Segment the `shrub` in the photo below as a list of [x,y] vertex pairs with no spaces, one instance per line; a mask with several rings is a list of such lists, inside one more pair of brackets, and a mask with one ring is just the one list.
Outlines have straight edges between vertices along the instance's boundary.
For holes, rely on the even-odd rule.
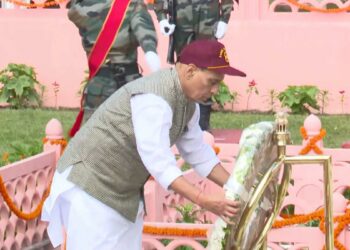
[[313,109],[319,110],[319,106],[317,103],[317,97],[320,90],[315,86],[307,85],[302,86],[288,86],[288,88],[280,93],[277,98],[281,101],[282,107],[288,107],[293,114],[301,114],[310,113],[310,107],[315,108]]
[[212,97],[212,101],[216,103],[221,107],[219,108],[223,108],[225,104],[230,102],[234,102],[237,96],[237,92],[233,91],[231,94],[229,87],[222,81],[219,86],[218,92],[214,95]]
[[[42,102],[42,94],[44,90],[44,86],[37,81],[36,77],[36,73],[33,67],[28,66],[24,64],[13,64],[11,63],[4,69],[0,71],[0,83],[3,85],[0,88],[0,102],[5,102],[10,104],[15,109],[28,107],[31,106],[41,106]],[[39,95],[38,90],[42,92]]]
[[197,209],[196,205],[195,205],[192,203],[185,203],[187,204],[175,206],[176,211],[180,213],[181,217],[181,218],[176,221],[179,223],[192,223],[201,222],[199,218],[198,218],[200,214],[204,212],[205,211],[201,209]]

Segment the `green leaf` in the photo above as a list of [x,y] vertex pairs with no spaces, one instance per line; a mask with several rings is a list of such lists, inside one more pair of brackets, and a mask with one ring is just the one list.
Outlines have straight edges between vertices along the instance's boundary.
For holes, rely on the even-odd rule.
[[278,97],[282,104],[282,106],[290,108],[293,113],[298,114],[303,114],[309,112],[308,108],[305,107],[305,105],[309,106],[318,110],[319,109],[319,105],[317,103],[317,96],[319,92],[319,89],[315,86],[309,85],[305,85],[303,86],[288,86],[288,88],[279,94]]
[[226,103],[230,102],[234,100],[234,96],[230,91],[228,87],[224,82],[220,82],[218,91],[212,98],[213,101],[219,104],[220,107],[223,108],[225,104]]
[[2,91],[0,94],[0,102],[2,103],[7,102],[9,97],[6,93],[7,92]]
[[34,68],[23,64],[12,64],[8,64],[6,68],[0,71],[0,81],[3,85],[1,88],[1,100],[5,101],[15,108],[22,107],[26,107],[35,104],[41,104],[41,97],[37,91],[38,88],[43,92],[44,86],[38,82],[36,78],[36,74]]

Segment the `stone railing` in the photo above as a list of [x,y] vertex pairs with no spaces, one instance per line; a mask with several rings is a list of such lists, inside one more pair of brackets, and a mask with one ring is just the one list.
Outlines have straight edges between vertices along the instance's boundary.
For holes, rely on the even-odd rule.
[[[0,168],[0,175],[3,179],[5,188],[10,198],[11,202],[24,213],[27,214],[35,210],[42,201],[43,193],[47,189],[58,159],[62,149],[61,145],[51,144],[51,140],[63,139],[62,127],[58,120],[53,119],[46,125],[46,137],[47,141],[44,146],[44,152],[23,160]],[[40,217],[29,220],[25,220],[18,217],[14,212],[10,210],[2,195],[0,195],[0,250],[7,250],[34,249],[42,249],[42,247],[50,248],[50,244],[46,234],[46,224],[40,221]]]
[[[6,188],[15,205],[27,213],[34,210],[41,200],[43,194],[47,187],[57,160],[62,149],[61,145],[50,143],[62,139],[62,128],[58,120],[51,120],[46,127],[46,142],[43,153],[13,164],[0,168],[0,174],[4,180]],[[147,215],[145,219],[145,227],[152,227],[157,229],[178,230],[197,232],[202,232],[192,237],[188,234],[165,234],[143,233],[143,249],[173,250],[182,245],[190,246],[194,249],[205,249],[206,232],[210,232],[213,224],[193,224],[175,223],[181,217],[176,211],[175,207],[190,202],[172,192],[163,190],[153,179],[146,184],[145,191],[147,210]],[[0,197],[0,250],[15,249],[33,249],[41,247],[45,244],[49,244],[46,234],[46,225],[37,219],[26,221],[18,218],[8,207]],[[322,206],[323,202],[323,174],[319,165],[298,165],[293,167],[292,177],[293,183],[288,190],[288,195],[285,199],[283,206],[294,205],[295,213],[309,213]],[[281,249],[300,249],[304,248],[320,250],[324,243],[324,234],[316,227],[309,227],[302,225],[274,229],[268,234],[269,247],[276,250]],[[317,145],[321,148],[324,154],[333,156],[334,215],[342,215],[347,205],[347,201],[342,194],[350,187],[350,149],[334,149],[324,148],[320,140]],[[235,163],[235,158],[239,150],[238,144],[216,144],[220,149],[219,157],[225,168],[231,172]],[[200,177],[192,170],[188,170],[183,174],[186,178],[207,193],[222,195],[222,190],[205,179]],[[318,134],[322,125],[316,116],[310,116],[305,120],[304,125],[309,139]],[[347,226],[337,239],[347,247],[350,242],[350,233]],[[308,142],[304,140],[303,145],[287,146],[287,155],[297,155]],[[216,218],[212,213],[204,212],[197,219],[210,223],[214,223]],[[177,164],[181,166],[185,163],[180,157]],[[211,145],[214,141],[206,138]]]

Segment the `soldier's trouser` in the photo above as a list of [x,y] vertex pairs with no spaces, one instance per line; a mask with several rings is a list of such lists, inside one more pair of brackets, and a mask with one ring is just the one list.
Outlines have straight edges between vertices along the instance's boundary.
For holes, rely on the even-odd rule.
[[190,43],[195,40],[206,39],[216,39],[213,35],[201,34],[197,34],[194,32],[186,32],[182,31],[179,29],[180,30],[175,30],[174,34],[175,48],[176,55],[178,56],[185,45],[189,44]]
[[88,82],[84,92],[84,123],[88,120],[92,114],[99,106],[102,103],[110,96],[121,87],[125,85],[126,83],[138,78],[141,77],[137,64],[120,64],[108,63],[107,65],[103,65],[98,72],[95,77]]
[[200,115],[199,124],[202,130],[204,131],[208,131],[210,128],[210,120],[211,110],[211,106],[210,104],[206,105],[202,104],[199,104],[200,108]]
[[215,39],[215,34],[220,13],[219,10],[219,5],[217,0],[177,0],[176,15],[176,27],[174,32],[175,50],[178,56],[185,45],[195,40],[204,39]]

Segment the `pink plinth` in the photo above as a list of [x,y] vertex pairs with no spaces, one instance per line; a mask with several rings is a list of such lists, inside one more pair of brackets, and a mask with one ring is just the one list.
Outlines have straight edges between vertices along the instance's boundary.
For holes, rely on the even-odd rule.
[[45,131],[47,141],[44,144],[44,151],[56,150],[56,161],[57,161],[61,154],[63,149],[62,145],[58,144],[53,144],[51,140],[55,140],[64,139],[63,134],[63,129],[61,124],[59,120],[58,120],[54,118],[47,123]]
[[[308,143],[311,138],[319,134],[322,128],[322,124],[320,119],[315,115],[314,114],[310,114],[304,121],[304,127],[307,133],[308,138],[309,137],[307,140],[303,140],[303,146],[304,146]],[[323,142],[322,140],[318,140],[320,141],[316,142],[316,145],[321,148],[323,147]],[[313,151],[310,151],[310,154],[313,154]]]
[[60,121],[54,118],[47,123],[45,131],[47,139],[59,139],[63,138],[63,129],[61,124]]
[[306,130],[310,133],[319,133],[319,132],[322,127],[322,125],[320,120],[316,115],[312,114],[311,114],[304,120],[304,126]]

